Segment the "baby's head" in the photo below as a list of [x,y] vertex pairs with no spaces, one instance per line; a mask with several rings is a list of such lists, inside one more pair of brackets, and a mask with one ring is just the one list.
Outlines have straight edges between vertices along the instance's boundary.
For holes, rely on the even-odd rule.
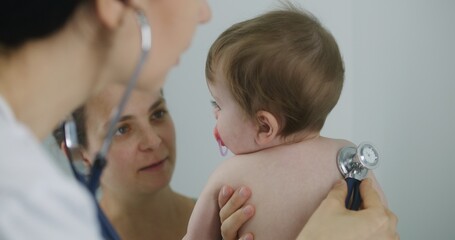
[[209,85],[216,84],[220,81],[227,81],[226,85],[233,98],[240,106],[248,117],[256,121],[258,111],[266,111],[272,114],[277,120],[280,126],[279,135],[283,137],[302,131],[319,132],[323,126],[327,116],[336,104],[340,96],[343,84],[344,74],[343,61],[334,37],[308,12],[290,6],[284,10],[273,11],[234,25],[222,33],[213,44],[209,51],[206,63],[206,77]]

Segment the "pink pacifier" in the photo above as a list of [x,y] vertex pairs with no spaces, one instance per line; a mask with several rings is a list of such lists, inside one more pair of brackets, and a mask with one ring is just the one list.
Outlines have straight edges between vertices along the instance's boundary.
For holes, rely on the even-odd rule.
[[220,153],[223,157],[227,155],[228,151],[228,149],[224,144],[222,140],[216,127],[214,129],[214,136],[216,140],[218,143]]

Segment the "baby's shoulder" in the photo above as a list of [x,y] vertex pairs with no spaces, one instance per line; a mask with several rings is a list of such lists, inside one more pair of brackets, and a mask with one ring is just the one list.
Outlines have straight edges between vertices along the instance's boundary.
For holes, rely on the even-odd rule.
[[321,138],[321,143],[325,146],[331,148],[339,149],[343,147],[354,146],[355,146],[355,144],[348,140],[344,139],[337,139],[325,137],[322,137],[321,135],[320,140]]
[[243,171],[247,171],[249,167],[251,162],[256,158],[254,155],[235,155],[231,157],[222,161],[218,166],[212,173],[212,177],[215,177],[219,179],[227,180],[239,175],[240,173],[241,175]]

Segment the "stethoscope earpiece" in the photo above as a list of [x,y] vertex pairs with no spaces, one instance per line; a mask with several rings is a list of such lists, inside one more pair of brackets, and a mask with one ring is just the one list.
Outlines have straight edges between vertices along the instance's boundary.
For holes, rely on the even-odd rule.
[[89,177],[90,172],[90,168],[86,166],[84,162],[77,134],[77,127],[75,121],[71,115],[68,119],[66,119],[62,126],[64,134],[64,146],[67,153],[67,156],[70,162],[70,166],[73,173],[76,178],[80,181],[87,181]]

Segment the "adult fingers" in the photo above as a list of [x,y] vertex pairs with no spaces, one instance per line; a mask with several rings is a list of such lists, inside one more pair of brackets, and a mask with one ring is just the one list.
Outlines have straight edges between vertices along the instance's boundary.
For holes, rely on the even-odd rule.
[[243,235],[238,239],[241,240],[254,240],[254,238],[253,234],[249,233]]
[[385,210],[386,216],[383,223],[381,224],[385,227],[382,228],[387,229],[383,231],[390,233],[389,234],[389,238],[387,239],[398,240],[400,239],[399,235],[397,231],[398,218],[397,217],[393,212],[386,208]]
[[[219,198],[219,203],[221,203],[225,202],[225,203],[221,208],[219,215],[222,223],[225,220],[242,207],[251,196],[251,190],[247,187],[239,187],[233,194],[229,194],[229,190],[226,195],[232,195],[227,202],[224,199],[224,197]],[[223,189],[222,189],[220,194],[223,194]],[[223,186],[226,187],[228,186]]]
[[328,201],[337,205],[341,205],[344,207],[347,194],[347,185],[345,181],[343,180],[339,180],[333,187],[331,191],[328,194],[328,195],[324,201]]
[[360,192],[362,196],[363,200],[364,213],[368,215],[371,219],[370,224],[371,229],[378,229],[374,232],[378,239],[383,239],[398,240],[400,239],[399,235],[397,231],[397,226],[398,220],[397,216],[384,205],[377,190],[373,187],[372,180],[368,178],[364,179],[360,185]]
[[[247,205],[239,209],[229,216],[226,220],[222,221],[221,229],[221,233],[224,240],[227,240],[236,239],[238,234],[237,234],[239,230],[245,222],[246,222],[254,215],[255,211],[254,207],[251,205]],[[253,240],[253,235],[250,233],[248,233],[243,235],[240,239]]]
[[360,185],[360,193],[362,197],[363,201],[363,206],[365,209],[381,207],[385,207],[384,206],[378,193],[374,188],[372,184],[372,180],[368,178],[362,181]]
[[392,219],[391,222],[391,231],[396,233],[394,234],[395,238],[395,240],[399,240],[400,239],[399,235],[397,231],[398,218],[394,213],[389,210],[388,209],[389,218]]
[[218,204],[221,210],[221,207],[222,209],[231,197],[234,192],[233,188],[230,186],[226,185],[221,188],[221,189],[218,196]]

